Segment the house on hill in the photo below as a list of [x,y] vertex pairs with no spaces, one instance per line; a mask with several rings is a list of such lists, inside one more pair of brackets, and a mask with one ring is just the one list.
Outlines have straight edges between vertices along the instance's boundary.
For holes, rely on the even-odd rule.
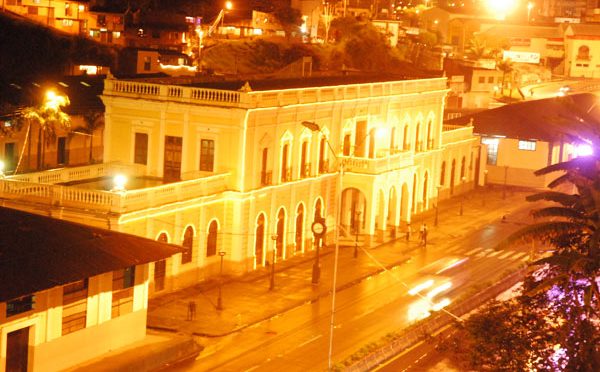
[[131,235],[92,227],[1,207],[0,218],[0,371],[56,371],[65,369],[141,340],[146,336],[149,265],[178,253],[182,248]]

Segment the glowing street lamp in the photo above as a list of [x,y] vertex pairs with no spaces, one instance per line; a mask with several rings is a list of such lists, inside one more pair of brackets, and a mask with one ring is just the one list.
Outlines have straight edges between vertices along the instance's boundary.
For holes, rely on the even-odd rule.
[[52,90],[48,90],[45,94],[43,105],[44,109],[56,111],[60,110],[60,107],[68,105],[69,101],[67,97],[58,94]]
[[122,174],[118,174],[114,176],[113,181],[113,187],[111,191],[116,192],[122,192],[126,191],[125,186],[127,182],[127,177]]
[[4,178],[5,176],[4,172],[5,168],[5,164],[1,159],[0,161],[0,178]]
[[508,13],[511,13],[517,5],[517,0],[486,0],[486,6],[490,13],[497,15],[497,19],[504,19]]
[[527,19],[528,23],[530,22],[530,18],[531,12],[534,7],[534,3],[532,2],[528,2],[527,7]]

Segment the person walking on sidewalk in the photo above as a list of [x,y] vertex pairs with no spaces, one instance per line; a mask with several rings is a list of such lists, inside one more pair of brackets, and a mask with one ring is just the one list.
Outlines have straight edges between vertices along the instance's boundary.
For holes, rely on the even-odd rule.
[[424,222],[421,226],[420,231],[420,244],[426,247],[427,241],[427,226]]
[[407,242],[410,240],[411,228],[410,222],[407,223],[407,228],[405,237]]

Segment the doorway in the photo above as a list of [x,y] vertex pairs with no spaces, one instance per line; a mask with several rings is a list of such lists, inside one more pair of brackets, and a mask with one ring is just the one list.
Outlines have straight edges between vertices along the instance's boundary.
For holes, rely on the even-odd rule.
[[28,369],[28,358],[29,336],[29,326],[21,329],[8,333],[7,338],[6,361],[6,371],[17,372],[26,372]]
[[165,139],[164,162],[163,178],[165,182],[176,182],[180,180],[182,152],[182,137],[166,136]]

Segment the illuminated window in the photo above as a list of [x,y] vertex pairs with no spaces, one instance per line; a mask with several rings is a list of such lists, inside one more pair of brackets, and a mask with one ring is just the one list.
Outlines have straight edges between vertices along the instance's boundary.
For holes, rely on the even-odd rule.
[[121,32],[116,31],[116,32],[111,33],[113,34],[113,38],[117,39],[121,37]]
[[73,14],[73,9],[67,1],[65,4],[65,16],[72,16]]
[[28,295],[30,296],[25,296],[6,302],[6,316],[8,317],[29,311],[35,308],[35,295]]
[[487,164],[494,165],[498,164],[497,163],[498,148],[499,140],[496,138],[483,138],[482,141],[483,144],[487,145]]
[[214,140],[202,139],[201,142],[200,165],[200,170],[205,171],[212,172],[214,167]]
[[268,162],[267,164],[268,158],[268,148],[263,148],[262,154],[261,169],[261,186],[264,186],[272,184],[271,183],[272,172],[267,170],[268,168]]
[[62,25],[65,27],[71,27],[73,24],[73,20],[67,19],[63,19],[62,21]]
[[62,336],[84,328],[85,328],[86,324],[88,288],[88,280],[84,279],[64,286],[63,291],[62,328]]
[[519,150],[535,151],[536,149],[536,141],[531,141],[519,140],[518,146]]
[[589,53],[590,50],[588,46],[584,45],[583,45],[578,48],[577,60],[589,60],[591,59]]
[[326,140],[323,136],[320,141],[319,148],[319,164],[318,169],[320,174],[324,173],[328,171],[328,166],[326,158],[325,160],[326,145],[327,147]]
[[99,38],[100,36],[100,31],[98,30],[90,30],[89,33],[91,38]]
[[300,172],[300,178],[305,178],[309,176],[310,174],[310,163],[307,162],[308,154],[308,141],[303,141],[302,144],[301,151]]
[[291,181],[291,170],[288,163],[289,155],[289,144],[285,143],[283,147],[281,157],[281,182],[287,182]]

